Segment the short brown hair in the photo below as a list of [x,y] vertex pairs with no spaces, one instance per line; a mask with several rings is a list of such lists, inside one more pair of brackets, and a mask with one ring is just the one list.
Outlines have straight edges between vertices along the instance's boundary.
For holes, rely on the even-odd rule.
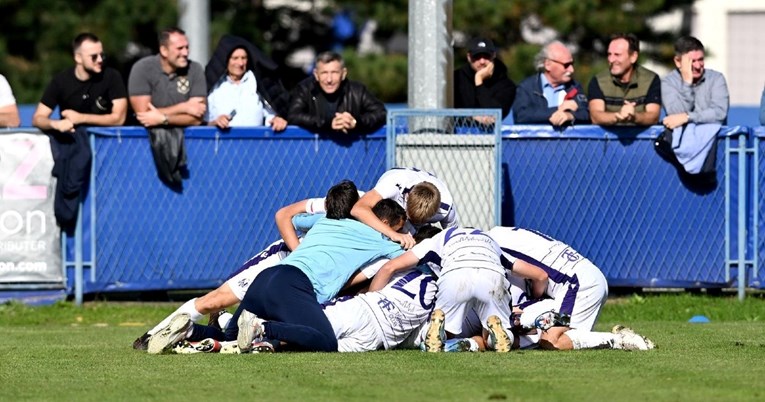
[[441,196],[439,191],[436,186],[428,182],[421,182],[413,187],[409,193],[406,205],[406,209],[409,220],[414,224],[423,224],[438,212],[441,202]]

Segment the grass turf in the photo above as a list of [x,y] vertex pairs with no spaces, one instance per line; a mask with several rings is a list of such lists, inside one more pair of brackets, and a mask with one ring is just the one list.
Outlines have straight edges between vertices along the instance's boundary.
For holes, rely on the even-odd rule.
[[[175,304],[88,303],[81,310],[66,302],[44,307],[30,307],[18,304],[0,305],[0,327],[4,336],[0,346],[0,401],[39,400],[70,400],[87,401],[138,400],[189,401],[202,400],[444,400],[475,401],[498,400],[655,400],[765,400],[765,324],[761,315],[765,312],[765,299],[750,296],[743,304],[732,298],[681,295],[637,296],[613,299],[604,307],[597,330],[608,330],[613,324],[623,323],[652,338],[659,345],[655,351],[635,352],[604,350],[564,352],[524,351],[503,355],[492,353],[470,354],[427,354],[416,351],[397,351],[354,354],[292,353],[269,355],[150,355],[130,349],[131,341],[175,308]],[[697,313],[705,315],[713,322],[706,324],[691,324],[686,321]]]

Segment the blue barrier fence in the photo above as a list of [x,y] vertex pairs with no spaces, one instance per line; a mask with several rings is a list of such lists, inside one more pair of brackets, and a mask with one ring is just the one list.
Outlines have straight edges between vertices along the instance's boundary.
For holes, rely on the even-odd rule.
[[[571,244],[601,267],[612,286],[658,287],[731,287],[746,270],[746,286],[763,287],[762,265],[765,254],[765,241],[759,237],[765,217],[759,207],[763,198],[765,159],[762,141],[765,130],[726,126],[718,137],[717,170],[718,186],[704,191],[690,188],[680,180],[675,169],[656,155],[652,142],[662,128],[608,130],[595,126],[573,127],[561,133],[542,126],[505,126],[502,141],[503,224],[535,228]],[[340,142],[292,127],[280,135],[266,129],[234,129],[224,134],[210,127],[189,128],[186,133],[190,175],[180,194],[163,185],[157,177],[146,133],[142,128],[122,127],[91,130],[94,153],[93,177],[83,213],[82,238],[76,245],[68,241],[69,294],[75,291],[74,270],[82,266],[83,293],[215,287],[246,259],[278,236],[272,216],[279,207],[303,198],[322,195],[331,184],[346,177],[355,181],[360,189],[371,188],[385,168],[386,144],[384,130],[356,141]],[[79,263],[73,263],[77,249],[82,257]]]

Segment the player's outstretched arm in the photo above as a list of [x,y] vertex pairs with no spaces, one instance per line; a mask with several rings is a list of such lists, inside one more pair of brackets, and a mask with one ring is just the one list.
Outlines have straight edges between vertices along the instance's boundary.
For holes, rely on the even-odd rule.
[[371,209],[383,198],[376,190],[372,189],[364,194],[355,204],[351,211],[351,215],[359,221],[371,227],[389,238],[395,242],[401,244],[404,249],[410,249],[415,243],[411,235],[407,234],[402,234],[395,231],[388,225],[381,221],[374,213]]
[[536,266],[519,259],[514,261],[513,264],[512,271],[514,275],[524,278],[532,280],[532,298],[540,298],[544,295],[548,282],[548,276],[546,272],[540,268]]
[[400,271],[414,267],[419,262],[419,258],[411,251],[407,251],[407,252],[389,261],[383,265],[374,277],[369,287],[369,292],[381,290],[390,280],[394,274]]
[[276,212],[275,217],[277,228],[285,243],[288,248],[293,251],[298,247],[299,243],[298,237],[292,222],[293,217],[298,214],[307,212],[307,204],[309,200],[305,199],[294,203],[281,208]]

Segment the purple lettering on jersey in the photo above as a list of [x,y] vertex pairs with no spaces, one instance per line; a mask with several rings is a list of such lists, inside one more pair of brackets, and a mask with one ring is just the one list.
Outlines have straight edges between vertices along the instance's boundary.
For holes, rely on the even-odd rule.
[[551,267],[537,260],[532,257],[522,253],[518,251],[507,248],[501,247],[502,251],[516,258],[538,267],[543,270],[547,273],[550,280],[556,283],[569,283],[572,281],[572,277],[570,277]]

